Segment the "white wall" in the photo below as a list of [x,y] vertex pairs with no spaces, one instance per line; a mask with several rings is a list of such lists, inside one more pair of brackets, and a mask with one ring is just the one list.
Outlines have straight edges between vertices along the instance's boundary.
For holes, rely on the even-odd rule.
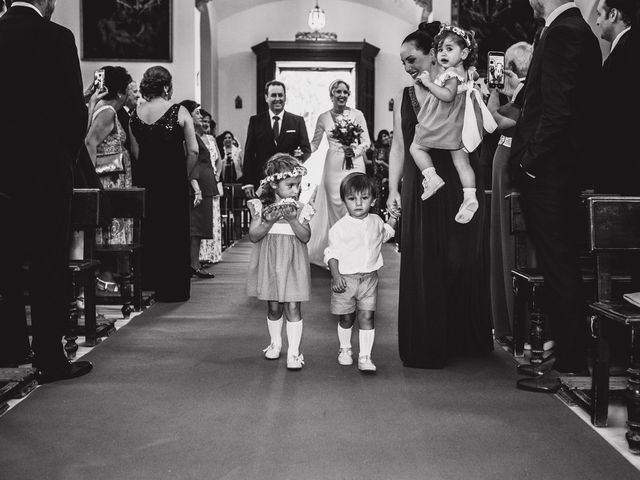
[[[218,22],[217,37],[219,64],[218,73],[219,77],[217,110],[218,131],[232,130],[244,143],[249,117],[257,112],[256,97],[256,58],[250,47],[267,39],[275,41],[293,41],[297,31],[308,31],[307,18],[312,2],[302,2],[298,0],[283,0],[272,2],[243,11]],[[366,41],[381,49],[376,58],[376,99],[374,132],[392,128],[392,112],[388,112],[388,103],[408,79],[400,63],[399,54],[400,42],[417,26],[377,9],[341,0],[323,0],[321,5],[327,16],[325,31],[338,33],[338,41]],[[235,109],[234,100],[238,94],[243,100],[243,109]]]
[[[158,65],[163,65],[171,72],[173,79],[174,99],[178,101],[189,98],[199,101],[200,97],[200,89],[198,84],[200,59],[199,46],[199,14],[192,0],[174,0],[173,15],[173,62],[169,63],[155,62],[125,62],[103,61],[95,62],[81,61],[81,66],[83,81],[86,86],[92,81],[94,70],[105,65],[119,65],[125,67],[136,81],[140,81],[145,70],[151,66]],[[80,0],[66,0],[57,2],[52,20],[68,28],[74,33],[80,57],[82,53],[80,19]]]

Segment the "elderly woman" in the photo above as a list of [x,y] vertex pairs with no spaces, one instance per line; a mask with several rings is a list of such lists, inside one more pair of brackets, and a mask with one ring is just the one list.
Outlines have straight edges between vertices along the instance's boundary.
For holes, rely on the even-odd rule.
[[[388,209],[392,213],[402,212],[398,325],[399,351],[403,366],[421,368],[443,368],[450,356],[482,354],[492,351],[493,343],[488,302],[486,248],[483,242],[484,211],[483,196],[479,197],[480,207],[471,222],[464,225],[456,223],[454,217],[462,198],[461,184],[448,150],[433,150],[433,161],[439,173],[442,169],[445,185],[428,203],[420,199],[422,176],[409,151],[414,136],[418,110],[430,93],[415,83],[401,91],[394,102],[393,130],[394,135],[389,158],[390,167]],[[433,44],[434,37],[439,31],[439,22],[422,24],[402,42],[400,57],[406,71],[414,81],[425,70],[430,72],[432,79],[438,73]],[[482,178],[478,176],[478,190],[483,190]]]
[[[125,147],[127,140],[127,133],[121,124],[116,113],[124,104],[127,99],[127,87],[132,80],[127,70],[122,67],[106,66],[101,69],[104,73],[104,85],[107,93],[96,103],[90,119],[89,127],[85,141],[85,146],[104,189],[119,188],[127,188],[132,186],[131,167],[129,153]],[[96,243],[106,245],[120,245],[132,242],[132,219],[118,218],[113,218],[108,226],[97,229]],[[97,280],[97,286],[98,290],[116,293],[118,289],[111,272],[105,268],[101,272]],[[126,266],[121,266],[121,270],[125,270]]]
[[[202,269],[200,262],[200,254],[203,240],[217,240],[217,245],[221,244],[220,229],[219,193],[217,186],[216,172],[220,166],[220,156],[215,149],[212,156],[212,153],[204,142],[202,137],[204,133],[200,105],[192,100],[185,100],[179,103],[188,110],[192,117],[198,144],[198,157],[196,167],[199,171],[198,176],[203,199],[201,203],[197,205],[193,204],[191,208],[190,230],[191,240],[191,267],[192,275],[201,278],[213,278],[215,275]],[[217,210],[217,217],[218,235],[214,235],[214,215]],[[216,252],[216,261],[220,261],[221,247]],[[214,211],[214,200],[218,205]]]
[[[370,140],[366,121],[362,112],[346,105],[351,92],[349,84],[339,79],[332,82],[329,88],[329,96],[333,105],[331,109],[319,115],[316,125],[311,147],[312,152],[317,150],[324,135],[327,136],[329,147],[325,160],[322,179],[317,191],[315,204],[317,212],[311,222],[311,238],[308,245],[310,262],[325,267],[324,260],[324,251],[328,244],[328,230],[348,212],[341,199],[339,189],[340,183],[345,176],[353,172],[365,172],[364,154],[370,146]],[[349,146],[342,145],[331,133],[336,123],[342,118],[350,120],[362,128],[362,134],[358,144]]]
[[146,188],[146,202],[147,214],[143,221],[143,281],[146,289],[154,290],[156,301],[171,302],[187,301],[190,297],[191,264],[190,259],[190,204],[199,205],[202,201],[202,193],[198,178],[199,169],[195,168],[199,149],[192,118],[185,107],[171,102],[172,88],[172,77],[168,70],[160,65],[145,70],[139,89],[145,101],[136,108],[130,122],[132,152],[138,164],[139,186]]

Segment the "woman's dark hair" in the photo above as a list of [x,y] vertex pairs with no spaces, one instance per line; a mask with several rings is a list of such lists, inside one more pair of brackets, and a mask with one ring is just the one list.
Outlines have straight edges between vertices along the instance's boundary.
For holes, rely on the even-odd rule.
[[420,23],[418,29],[410,34],[403,40],[402,44],[409,42],[413,43],[418,50],[427,55],[433,47],[434,38],[440,30],[442,24],[438,21]]
[[355,172],[344,177],[340,184],[340,196],[343,202],[349,194],[355,194],[370,193],[374,199],[377,198],[377,193],[375,181],[371,177],[364,173],[360,172]]
[[188,110],[189,114],[192,114],[200,105],[200,104],[192,100],[184,100],[179,103],[183,106]]
[[101,68],[104,72],[104,85],[108,90],[108,94],[103,98],[106,100],[112,100],[116,98],[118,93],[126,94],[128,85],[132,82],[132,78],[125,68],[120,66],[105,66]]
[[224,148],[224,137],[227,135],[231,135],[232,140],[233,144],[239,147],[237,140],[234,135],[231,131],[225,131],[216,137],[216,139],[220,152],[223,152]]
[[139,86],[140,93],[145,100],[150,100],[159,97],[163,95],[166,87],[170,90],[172,87],[172,77],[169,71],[165,68],[161,66],[155,66],[147,69],[144,73]]
[[391,136],[388,130],[384,129],[381,130],[380,130],[377,136],[377,138],[374,144],[375,148],[379,148],[383,146],[382,140],[382,136],[386,134],[387,136]]
[[468,46],[464,38],[458,34],[451,30],[442,30],[434,39],[434,44],[437,51],[447,38],[451,38],[462,49],[467,48],[470,52],[463,61],[463,66],[465,70],[467,70],[476,63],[478,46],[476,41],[474,32],[470,30],[465,30],[466,33],[471,45]]

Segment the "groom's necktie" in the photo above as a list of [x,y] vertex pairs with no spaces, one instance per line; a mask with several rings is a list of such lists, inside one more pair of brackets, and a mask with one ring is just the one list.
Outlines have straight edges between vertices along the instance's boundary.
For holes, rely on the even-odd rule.
[[274,122],[273,125],[272,129],[273,127],[274,138],[277,139],[279,135],[280,132],[279,117],[274,115],[273,118]]

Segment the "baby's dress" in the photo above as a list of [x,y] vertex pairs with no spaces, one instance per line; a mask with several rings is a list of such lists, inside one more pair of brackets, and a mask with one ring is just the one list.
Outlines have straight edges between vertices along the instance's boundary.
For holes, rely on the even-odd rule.
[[435,149],[456,150],[463,148],[462,138],[467,86],[465,79],[451,69],[447,69],[433,81],[437,86],[443,86],[446,81],[451,78],[457,78],[459,82],[455,98],[450,102],[442,101],[432,94],[428,94],[426,99],[421,107],[417,117],[418,121],[415,131],[415,142],[422,146]]
[[[266,301],[293,302],[308,301],[310,294],[310,266],[307,245],[299,240],[295,235],[289,223],[285,220],[279,220],[261,240],[254,244],[249,264],[247,287],[247,294]],[[298,203],[299,212],[298,219],[302,224],[308,224],[315,213],[312,205]],[[252,199],[247,202],[253,217],[262,215],[263,206],[260,200]]]

